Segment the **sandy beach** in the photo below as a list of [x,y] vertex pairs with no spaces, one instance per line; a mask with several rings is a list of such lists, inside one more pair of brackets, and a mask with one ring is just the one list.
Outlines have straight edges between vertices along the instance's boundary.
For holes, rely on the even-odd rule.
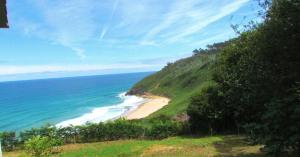
[[146,102],[142,104],[137,108],[131,111],[130,111],[124,115],[124,118],[130,120],[135,119],[139,119],[144,118],[148,116],[156,111],[157,111],[170,103],[168,102],[171,100],[165,97],[158,96],[152,95],[148,95],[149,94],[141,96],[146,99]]

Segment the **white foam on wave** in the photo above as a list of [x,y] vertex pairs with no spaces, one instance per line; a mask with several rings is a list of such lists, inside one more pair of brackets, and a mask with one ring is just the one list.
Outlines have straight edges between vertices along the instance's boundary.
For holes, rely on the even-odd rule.
[[87,113],[79,117],[67,120],[56,124],[57,127],[66,127],[72,125],[74,126],[86,124],[88,122],[94,123],[98,123],[104,121],[118,117],[128,111],[136,108],[146,100],[143,98],[131,95],[126,95],[126,92],[118,94],[120,95],[117,96],[122,99],[122,103],[110,106],[101,107],[93,109],[90,113]]

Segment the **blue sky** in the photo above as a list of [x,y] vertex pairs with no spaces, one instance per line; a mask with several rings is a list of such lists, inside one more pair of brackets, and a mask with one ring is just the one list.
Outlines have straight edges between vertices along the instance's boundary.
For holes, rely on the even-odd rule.
[[0,80],[15,79],[19,76],[25,77],[26,73],[33,77],[45,77],[90,74],[113,73],[159,70],[168,62],[191,55],[192,50],[216,42],[223,41],[236,36],[230,26],[232,24],[242,24],[252,19],[256,19],[258,7],[256,1],[252,0],[21,0],[9,0],[7,5],[10,29],[0,29]]

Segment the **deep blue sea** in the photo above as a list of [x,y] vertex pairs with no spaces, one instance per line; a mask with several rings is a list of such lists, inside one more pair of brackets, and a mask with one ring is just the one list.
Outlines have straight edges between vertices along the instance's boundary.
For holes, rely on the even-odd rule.
[[48,123],[59,126],[78,125],[88,122],[96,122],[108,120],[119,116],[131,108],[135,107],[143,101],[142,98],[131,96],[125,96],[124,92],[125,92],[137,82],[152,72],[145,72],[143,73],[119,74],[91,76],[73,77],[22,81],[0,82],[0,131],[20,131],[34,127],[38,127]]

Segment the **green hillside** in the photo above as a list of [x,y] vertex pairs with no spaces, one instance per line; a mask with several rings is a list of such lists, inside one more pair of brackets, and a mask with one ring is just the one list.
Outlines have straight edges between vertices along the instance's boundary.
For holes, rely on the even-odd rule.
[[206,50],[201,49],[193,51],[194,55],[190,57],[179,60],[173,63],[168,63],[162,70],[155,73],[147,77],[136,84],[133,87],[127,94],[138,94],[149,93],[157,95],[165,96],[171,98],[171,102],[167,106],[155,113],[149,117],[155,117],[161,115],[172,117],[178,114],[185,112],[187,108],[191,96],[199,92],[200,88],[205,85],[210,83],[212,79],[212,74],[214,67],[214,63],[216,59],[217,53],[223,48],[226,43],[216,43],[218,44],[208,45]]

